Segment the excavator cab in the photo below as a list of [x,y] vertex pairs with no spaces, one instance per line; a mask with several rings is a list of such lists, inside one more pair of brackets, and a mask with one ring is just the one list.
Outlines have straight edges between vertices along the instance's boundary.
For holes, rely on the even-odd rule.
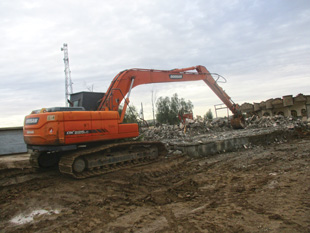
[[97,110],[102,98],[104,97],[105,93],[101,92],[88,92],[84,91],[82,92],[72,93],[70,96],[70,100],[67,101],[70,103],[70,107],[83,107],[85,110],[90,111],[95,111]]

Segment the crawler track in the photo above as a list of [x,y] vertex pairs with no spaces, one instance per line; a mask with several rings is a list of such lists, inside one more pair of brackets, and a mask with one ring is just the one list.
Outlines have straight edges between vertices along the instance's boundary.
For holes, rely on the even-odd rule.
[[[59,163],[59,169],[61,173],[68,175],[76,179],[82,179],[107,173],[129,166],[136,164],[140,165],[156,159],[160,156],[166,154],[166,149],[164,145],[160,142],[126,142],[122,143],[119,143],[104,145],[82,150],[69,153],[61,157]],[[80,172],[75,171],[74,167],[77,160],[82,160],[85,164],[85,168]]]
[[40,168],[39,161],[39,159],[40,153],[36,151],[35,151],[31,153],[30,156],[29,161],[30,165],[34,168]]

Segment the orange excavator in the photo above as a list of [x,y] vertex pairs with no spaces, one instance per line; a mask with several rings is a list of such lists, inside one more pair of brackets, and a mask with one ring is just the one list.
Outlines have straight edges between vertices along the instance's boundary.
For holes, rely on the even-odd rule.
[[[234,128],[242,128],[244,121],[238,105],[234,104],[231,99],[217,83],[207,69],[203,66],[194,66],[189,68],[168,70],[138,69],[130,69],[118,73],[111,83],[107,91],[102,98],[97,111],[86,111],[82,108],[76,107],[64,107],[48,108],[34,111],[29,115],[25,117],[24,128],[23,127],[24,140],[28,148],[31,152],[30,161],[34,167],[48,167],[58,164],[60,172],[79,179],[106,173],[133,163],[142,163],[154,159],[166,153],[166,147],[160,142],[135,141],[126,139],[138,137],[139,133],[138,125],[134,123],[126,124],[122,123],[124,118],[131,91],[135,87],[142,84],[172,82],[193,81],[203,80],[234,114],[231,123]],[[118,110],[119,106],[124,99],[124,107],[120,116]]]
[[186,124],[186,120],[188,119],[189,120],[193,120],[193,113],[191,112],[187,113],[182,113],[184,114],[180,113],[179,112],[178,117],[181,123],[184,125]]

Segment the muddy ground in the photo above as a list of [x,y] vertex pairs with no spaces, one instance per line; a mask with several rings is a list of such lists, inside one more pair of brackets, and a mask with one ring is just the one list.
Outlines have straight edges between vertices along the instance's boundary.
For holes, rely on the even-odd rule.
[[10,173],[9,177],[2,176],[1,180],[9,179],[0,188],[0,232],[310,232],[310,138],[303,138],[280,144],[274,144],[267,146],[260,146],[235,152],[216,155],[208,158],[190,158],[185,155],[180,155],[162,159],[151,164],[129,168],[97,177],[81,180],[76,180],[60,175],[58,171],[36,172],[26,169],[24,173],[16,171]]

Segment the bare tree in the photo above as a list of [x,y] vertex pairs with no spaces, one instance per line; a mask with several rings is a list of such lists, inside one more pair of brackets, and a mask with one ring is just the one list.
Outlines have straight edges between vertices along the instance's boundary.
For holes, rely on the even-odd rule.
[[93,92],[94,90],[94,84],[88,85],[87,84],[85,80],[84,82],[84,86],[88,91]]

